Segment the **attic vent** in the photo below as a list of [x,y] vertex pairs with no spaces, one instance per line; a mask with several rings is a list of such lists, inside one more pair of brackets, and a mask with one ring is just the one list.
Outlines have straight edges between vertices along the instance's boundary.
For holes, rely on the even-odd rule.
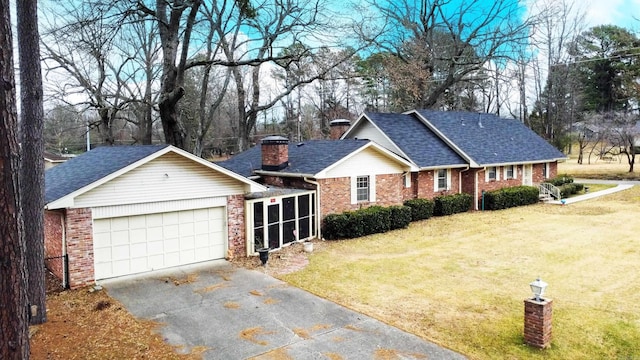
[[304,146],[306,144],[302,142],[298,143],[295,145],[298,147]]

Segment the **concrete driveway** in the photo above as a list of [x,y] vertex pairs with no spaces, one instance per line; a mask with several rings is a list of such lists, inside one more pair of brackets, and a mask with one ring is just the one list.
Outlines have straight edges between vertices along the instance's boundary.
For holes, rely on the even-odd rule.
[[117,299],[136,317],[157,321],[163,324],[160,331],[167,342],[189,351],[195,347],[205,347],[204,359],[465,359],[462,355],[437,346],[418,337],[284,283],[259,271],[236,268],[224,261],[220,261],[139,276],[117,279],[102,283],[109,295]]

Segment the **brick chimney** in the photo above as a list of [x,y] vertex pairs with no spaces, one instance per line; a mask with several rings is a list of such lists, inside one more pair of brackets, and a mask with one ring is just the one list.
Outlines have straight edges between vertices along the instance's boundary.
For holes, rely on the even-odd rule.
[[335,119],[330,122],[330,139],[334,140],[338,140],[347,130],[350,126],[351,124],[349,120],[345,119]]
[[267,171],[278,171],[288,167],[288,139],[284,137],[275,135],[263,138],[261,142],[262,164],[261,169]]

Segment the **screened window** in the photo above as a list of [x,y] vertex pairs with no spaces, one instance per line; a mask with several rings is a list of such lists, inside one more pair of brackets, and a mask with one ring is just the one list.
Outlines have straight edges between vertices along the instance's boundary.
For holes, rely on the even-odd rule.
[[548,177],[548,164],[544,163],[542,167],[543,177],[545,179],[549,178]]
[[369,193],[370,185],[369,176],[358,176],[356,180],[356,184],[357,200],[358,202],[365,201],[369,201]]
[[447,190],[448,188],[448,171],[445,169],[441,169],[437,171],[437,190]]

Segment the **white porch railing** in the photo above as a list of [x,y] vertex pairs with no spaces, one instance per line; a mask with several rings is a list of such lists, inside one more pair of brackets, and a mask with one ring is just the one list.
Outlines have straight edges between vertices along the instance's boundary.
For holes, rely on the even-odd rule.
[[550,183],[540,183],[538,185],[540,197],[542,199],[547,199],[551,198],[551,200],[555,199],[556,200],[560,200],[561,198],[561,190],[557,187]]

